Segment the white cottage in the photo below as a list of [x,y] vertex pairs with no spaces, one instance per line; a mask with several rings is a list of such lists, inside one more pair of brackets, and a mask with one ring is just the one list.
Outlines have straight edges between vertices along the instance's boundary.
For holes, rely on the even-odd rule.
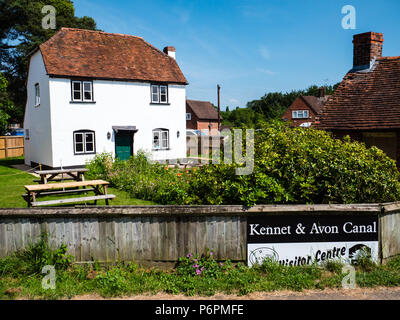
[[134,36],[68,28],[63,28],[30,55],[29,71],[27,81],[27,99],[24,122],[25,134],[25,163],[32,166],[40,164],[44,167],[56,168],[77,167],[82,166],[97,153],[109,152],[122,159],[128,158],[139,150],[145,150],[155,160],[184,158],[186,154],[186,88],[187,82],[175,59],[175,47],[167,47],[160,51],[139,37]]

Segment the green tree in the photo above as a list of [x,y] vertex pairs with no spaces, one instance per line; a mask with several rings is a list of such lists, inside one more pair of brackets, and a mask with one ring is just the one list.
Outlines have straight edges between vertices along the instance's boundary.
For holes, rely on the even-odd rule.
[[[62,27],[71,27],[96,30],[96,23],[91,17],[76,17],[73,2],[69,0],[0,0],[0,72],[3,72],[9,83],[9,97],[14,103],[17,109],[14,116],[18,118],[13,121],[22,121],[26,96],[25,82],[28,66],[28,59],[27,55],[38,46],[47,40],[53,35]],[[42,13],[42,8],[46,5],[52,5],[56,10],[56,30],[42,28],[42,19],[46,15]]]
[[10,100],[8,96],[7,90],[7,86],[8,84],[6,79],[2,73],[0,73],[0,135],[3,135],[7,129],[8,120],[11,118],[15,109],[13,104]]

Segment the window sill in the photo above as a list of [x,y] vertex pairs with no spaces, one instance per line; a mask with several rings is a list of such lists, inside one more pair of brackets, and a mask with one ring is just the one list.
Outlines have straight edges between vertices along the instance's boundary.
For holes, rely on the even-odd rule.
[[40,107],[40,104],[38,104],[33,106],[36,108]]
[[170,105],[170,103],[163,103],[151,102],[150,105]]
[[167,149],[152,149],[152,151],[168,151],[172,149],[169,148],[165,148]]
[[81,155],[92,155],[97,153],[95,152],[91,152],[89,153],[75,153],[73,154],[78,156]]
[[70,101],[70,104],[94,104],[97,102],[95,101]]

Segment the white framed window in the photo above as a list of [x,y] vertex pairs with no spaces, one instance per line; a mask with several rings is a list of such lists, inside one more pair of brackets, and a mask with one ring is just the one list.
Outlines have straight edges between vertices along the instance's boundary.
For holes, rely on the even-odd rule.
[[36,83],[35,86],[35,107],[40,105],[40,87],[39,83]]
[[71,92],[72,96],[72,101],[77,102],[92,102],[93,100],[93,83],[92,81],[88,81],[72,80],[72,88]]
[[292,118],[295,119],[304,119],[309,117],[309,113],[308,110],[294,110],[296,111],[292,111]]
[[92,82],[86,81],[84,81],[83,84],[83,100],[86,101],[92,101]]
[[25,129],[25,140],[30,140],[30,130],[29,129]]
[[151,87],[151,103],[155,103],[166,104],[168,103],[168,86],[166,85],[160,85],[152,84]]
[[159,103],[159,86],[157,85],[152,85],[151,88],[151,102],[154,103]]
[[191,113],[186,113],[186,120],[191,120]]
[[168,101],[168,90],[167,86],[163,85],[161,85],[160,88],[160,103],[167,103]]
[[169,130],[167,129],[154,129],[153,132],[153,149],[156,150],[164,150],[169,149]]
[[73,133],[74,143],[74,153],[77,154],[91,154],[95,153],[95,135],[94,131],[84,130],[78,130],[80,131],[76,131]]

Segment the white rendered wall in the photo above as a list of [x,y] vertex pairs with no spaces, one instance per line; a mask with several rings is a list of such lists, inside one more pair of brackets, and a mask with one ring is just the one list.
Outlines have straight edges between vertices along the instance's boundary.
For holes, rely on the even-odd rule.
[[[71,103],[71,79],[51,78],[50,84],[51,110],[52,148],[53,152],[52,167],[84,165],[86,161],[94,157],[94,155],[74,155],[73,136],[73,131],[86,129],[95,131],[96,147],[96,153],[107,152],[115,153],[115,135],[111,126],[135,126],[139,130],[134,135],[134,151],[143,150],[150,153],[152,159],[157,160],[182,158],[186,157],[186,118],[185,85],[169,85],[169,105],[158,105],[150,103],[150,84],[118,81],[93,80],[93,93],[95,103]],[[169,129],[170,137],[170,150],[152,151],[152,130],[156,128],[164,128]],[[108,131],[112,135],[110,140],[106,139]],[[177,139],[177,131],[181,133]]]
[[[53,164],[52,163],[51,122],[50,118],[51,114],[50,110],[49,89],[49,78],[46,72],[41,53],[38,51],[30,57],[29,72],[27,82],[27,101],[25,109],[24,124],[24,129],[29,129],[29,140],[24,140],[24,152],[25,164],[29,165],[33,162],[49,165]],[[35,84],[39,82],[40,90],[40,105],[35,107]]]

